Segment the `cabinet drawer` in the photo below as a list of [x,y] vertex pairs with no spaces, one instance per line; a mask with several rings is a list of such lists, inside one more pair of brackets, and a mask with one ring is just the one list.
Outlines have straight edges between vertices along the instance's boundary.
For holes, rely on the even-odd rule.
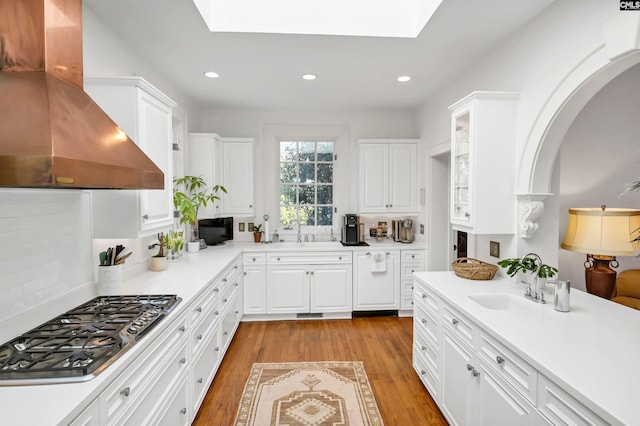
[[474,326],[475,325],[454,309],[447,305],[443,305],[443,313],[442,317],[444,326],[448,327],[461,341],[473,348],[473,342]]
[[214,333],[216,328],[219,327],[220,312],[217,308],[209,313],[195,330],[192,334],[192,340],[193,346],[192,353],[197,354],[210,338],[212,333]]
[[409,296],[409,295],[405,294],[401,295],[401,302],[400,309],[405,310],[412,310],[413,308],[414,301],[413,300],[413,295]]
[[187,380],[183,380],[176,393],[171,395],[169,400],[161,406],[166,408],[160,414],[159,418],[153,421],[153,425],[164,426],[175,426],[190,425],[190,414],[188,408],[188,393]]
[[421,355],[425,360],[433,375],[438,377],[438,370],[439,372],[438,361],[439,347],[437,343],[428,338],[421,329],[417,328],[414,337],[414,345],[413,349],[421,354]]
[[220,292],[220,287],[216,284],[210,284],[206,292],[197,299],[193,304],[191,310],[191,324],[196,328],[206,315],[215,310]]
[[401,250],[401,260],[403,263],[407,262],[411,262],[414,264],[424,264],[424,250]]
[[136,426],[150,423],[150,418],[159,410],[163,407],[162,400],[166,398],[170,391],[180,379],[188,376],[188,346],[185,341],[173,356],[163,362],[156,365],[151,373],[156,375],[149,382],[144,391],[144,395],[136,401],[124,416],[114,422],[119,425],[127,425]]
[[307,265],[316,264],[352,264],[352,252],[345,251],[343,252],[290,252],[268,253],[267,258],[267,263],[272,264],[303,264]]
[[407,281],[406,280],[402,282],[401,289],[401,293],[408,296],[413,297],[413,293],[414,287],[413,281],[409,280],[410,281]]
[[438,322],[437,317],[432,317],[425,311],[421,305],[414,305],[414,330],[420,330],[427,336],[436,344],[439,340],[438,327]]
[[427,365],[428,365],[427,361],[422,356],[414,347],[413,356],[413,365],[416,372],[428,391],[435,401],[439,401],[438,388],[438,375],[433,373]]
[[213,378],[221,360],[220,341],[220,327],[216,326],[204,349],[200,355],[196,356],[193,369],[194,405],[193,409],[194,415],[199,408]]
[[100,395],[101,418],[107,420],[108,424],[111,424],[133,405],[139,403],[139,399],[143,397],[152,376],[165,357],[169,356],[171,350],[178,346],[185,336],[187,319],[184,314],[181,319],[172,324],[170,329],[165,332],[166,336],[155,341],[118,376]]
[[439,299],[429,290],[428,290],[418,282],[414,280],[412,281],[414,289],[414,293],[415,305],[421,305],[427,311],[435,317],[439,317]]
[[581,403],[560,388],[554,383],[541,374],[539,374],[538,385],[538,410],[554,425],[580,426],[606,425],[609,423],[606,422]]
[[266,253],[244,253],[243,256],[243,264],[245,265],[262,264],[266,264]]
[[479,334],[479,342],[478,351],[481,357],[501,375],[506,381],[523,395],[526,399],[535,404],[537,384],[537,372],[532,366],[495,339],[487,334],[483,330]]
[[413,265],[409,264],[409,265],[403,263],[402,265],[401,272],[401,278],[404,279],[412,280],[413,278],[413,273],[423,271],[421,270],[425,269],[417,265]]

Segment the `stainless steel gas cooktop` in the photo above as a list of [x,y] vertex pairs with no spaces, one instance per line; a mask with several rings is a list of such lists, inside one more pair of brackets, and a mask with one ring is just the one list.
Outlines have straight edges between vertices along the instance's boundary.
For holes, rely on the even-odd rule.
[[69,311],[0,346],[0,386],[79,382],[89,380],[95,377],[117,359],[163,319],[182,299],[174,295],[132,295],[128,296],[100,296]]

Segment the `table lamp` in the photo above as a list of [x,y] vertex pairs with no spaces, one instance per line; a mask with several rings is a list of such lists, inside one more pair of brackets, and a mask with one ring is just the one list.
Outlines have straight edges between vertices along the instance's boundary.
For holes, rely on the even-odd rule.
[[564,240],[561,244],[562,249],[586,254],[585,269],[586,292],[605,298],[610,299],[615,288],[616,273],[612,268],[619,266],[615,256],[633,256],[640,248],[640,242],[638,238],[640,234],[640,210],[617,208],[608,208],[604,205],[599,208],[570,208],[568,228]]

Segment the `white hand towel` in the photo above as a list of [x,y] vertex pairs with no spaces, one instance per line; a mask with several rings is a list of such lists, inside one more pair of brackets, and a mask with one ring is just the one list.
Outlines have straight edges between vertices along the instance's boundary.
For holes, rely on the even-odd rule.
[[386,259],[386,254],[383,252],[373,252],[371,259],[371,272],[386,272],[386,266],[387,268]]

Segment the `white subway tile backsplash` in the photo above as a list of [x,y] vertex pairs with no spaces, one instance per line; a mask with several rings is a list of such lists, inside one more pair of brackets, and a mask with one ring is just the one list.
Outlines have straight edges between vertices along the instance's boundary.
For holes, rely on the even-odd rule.
[[[76,301],[70,301],[70,307],[57,303],[53,308],[51,301],[58,300],[64,295],[93,284],[90,196],[88,191],[72,190],[0,189],[0,296],[0,326],[11,318],[35,308],[55,309],[60,313],[74,306]],[[40,323],[24,324],[24,331]]]

